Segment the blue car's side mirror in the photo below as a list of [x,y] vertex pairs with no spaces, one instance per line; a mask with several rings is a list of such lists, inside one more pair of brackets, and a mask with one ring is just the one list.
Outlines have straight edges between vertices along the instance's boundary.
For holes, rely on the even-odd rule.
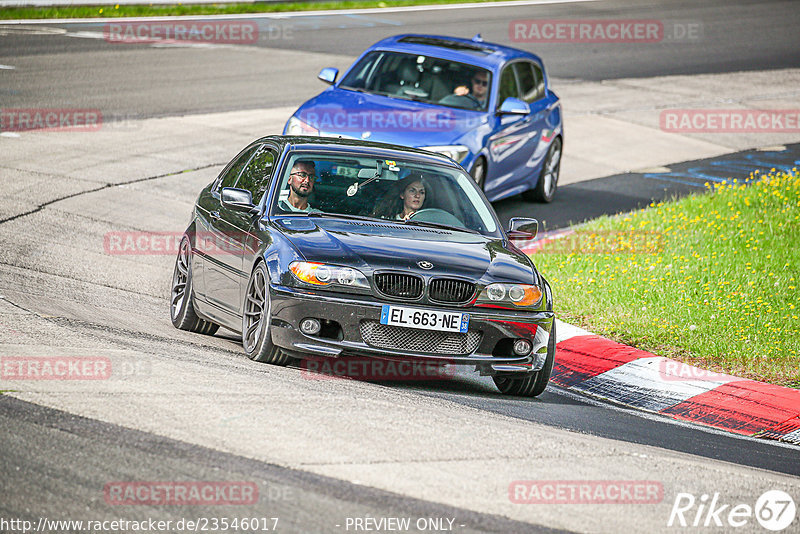
[[324,82],[330,84],[334,84],[338,75],[338,69],[329,67],[322,69],[318,75],[318,78]]
[[527,103],[517,98],[511,97],[507,97],[501,105],[498,111],[498,114],[505,114],[526,115],[530,113],[530,108]]

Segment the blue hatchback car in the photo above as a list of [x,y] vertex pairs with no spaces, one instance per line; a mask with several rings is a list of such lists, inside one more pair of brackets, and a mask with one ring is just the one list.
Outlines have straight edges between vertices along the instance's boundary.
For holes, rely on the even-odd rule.
[[304,103],[285,124],[284,134],[338,137],[368,140],[420,148],[446,155],[462,165],[473,177],[491,202],[520,193],[528,200],[551,202],[557,189],[563,143],[563,118],[558,96],[550,90],[543,63],[539,57],[524,51],[483,41],[478,34],[471,40],[440,36],[408,34],[387,38],[368,48],[337,82],[338,69],[324,68],[318,76],[331,87]]

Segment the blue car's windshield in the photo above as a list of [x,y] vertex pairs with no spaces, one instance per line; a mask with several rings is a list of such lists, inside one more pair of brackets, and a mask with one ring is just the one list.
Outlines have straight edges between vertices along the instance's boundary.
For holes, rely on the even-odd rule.
[[491,208],[481,196],[470,176],[460,169],[409,161],[378,159],[374,156],[344,156],[327,153],[297,152],[289,158],[272,207],[272,214],[324,215],[378,219],[403,224],[424,225],[443,227],[495,237],[502,236]]
[[340,84],[340,88],[348,89],[470,110],[486,111],[491,85],[491,73],[486,69],[462,63],[421,55],[382,51],[374,51],[364,56],[348,73]]

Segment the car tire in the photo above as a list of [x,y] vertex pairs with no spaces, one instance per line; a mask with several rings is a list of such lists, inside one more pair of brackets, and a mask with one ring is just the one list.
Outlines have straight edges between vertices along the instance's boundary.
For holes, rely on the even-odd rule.
[[199,318],[194,309],[193,302],[193,292],[191,262],[191,247],[188,237],[184,236],[181,241],[174,269],[171,289],[170,304],[170,313],[172,324],[179,329],[209,335],[215,334],[220,325]]
[[551,144],[544,162],[539,179],[535,188],[524,192],[523,197],[525,200],[549,203],[553,201],[558,185],[558,180],[560,172],[560,166],[562,151],[562,145],[561,138],[556,137]]
[[539,371],[520,378],[513,378],[506,376],[494,376],[493,380],[496,386],[503,394],[517,396],[534,397],[538,396],[545,391],[550,379],[554,363],[556,348],[556,329],[554,320],[550,333],[548,342],[547,355],[543,368]]
[[261,261],[252,272],[248,284],[243,305],[242,328],[242,344],[247,355],[251,359],[258,362],[284,366],[290,362],[291,358],[282,352],[280,348],[272,343],[271,332],[271,301],[269,291],[269,277],[265,264]]
[[473,179],[479,188],[479,189],[484,190],[484,187],[486,175],[486,161],[483,157],[479,157],[474,164],[470,173]]

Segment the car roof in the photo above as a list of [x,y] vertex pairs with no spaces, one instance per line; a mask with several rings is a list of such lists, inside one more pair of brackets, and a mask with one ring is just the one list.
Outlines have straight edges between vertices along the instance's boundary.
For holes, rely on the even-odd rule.
[[343,152],[352,153],[359,152],[380,155],[385,155],[390,158],[400,157],[404,156],[431,163],[437,163],[457,167],[459,166],[449,158],[440,154],[409,147],[378,142],[328,137],[300,136],[270,135],[257,140],[253,144],[271,142],[280,146],[281,151],[287,148],[294,150],[334,151],[338,149]]
[[401,34],[384,39],[374,44],[369,50],[378,49],[404,52],[430,56],[482,66],[490,69],[513,59],[523,58],[536,60],[541,66],[542,62],[537,55],[518,49],[494,43],[483,41],[478,34],[473,40],[447,36],[420,34]]

